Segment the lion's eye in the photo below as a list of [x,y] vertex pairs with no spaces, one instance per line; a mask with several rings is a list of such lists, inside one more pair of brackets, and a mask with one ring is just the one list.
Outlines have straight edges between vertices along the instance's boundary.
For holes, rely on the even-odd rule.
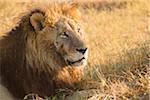
[[60,35],[62,36],[60,37],[67,38],[70,36],[66,33],[68,32],[62,32],[64,33]]
[[78,33],[79,33],[81,29],[79,27],[78,29]]

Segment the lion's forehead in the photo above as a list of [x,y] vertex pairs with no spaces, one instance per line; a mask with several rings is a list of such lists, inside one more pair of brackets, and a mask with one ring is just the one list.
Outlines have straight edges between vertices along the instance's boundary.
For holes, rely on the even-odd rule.
[[77,23],[75,20],[67,18],[61,18],[56,24],[59,28],[64,29],[62,30],[67,29],[75,30],[79,27],[77,26],[81,26],[78,21]]

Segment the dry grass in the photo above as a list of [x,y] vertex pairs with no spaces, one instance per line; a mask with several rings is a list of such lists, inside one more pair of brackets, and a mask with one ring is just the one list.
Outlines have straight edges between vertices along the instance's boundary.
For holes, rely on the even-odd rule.
[[[149,57],[148,57],[150,53],[149,48],[150,39],[149,35],[148,24],[148,1],[137,0],[135,1],[128,0],[120,1],[110,0],[112,1],[105,2],[99,6],[96,2],[96,7],[92,5],[93,6],[87,5],[84,10],[85,14],[84,16],[85,28],[88,33],[90,50],[90,55],[88,67],[89,70],[88,75],[88,79],[94,80],[96,84],[100,84],[102,86],[99,86],[101,92],[99,93],[105,95],[100,95],[100,97],[97,93],[99,99],[113,99],[111,98],[118,99],[148,99],[148,95],[150,87],[149,86],[149,73],[148,75],[149,69]],[[87,81],[87,75],[85,79]]]
[[[150,30],[148,30],[148,0],[100,0],[100,2],[92,3],[82,3],[80,8],[82,12],[83,16],[83,21],[87,35],[89,46],[90,48],[89,61],[86,74],[83,80],[79,86],[77,91],[70,96],[52,97],[53,100],[60,98],[65,98],[65,100],[110,100],[114,99],[119,100],[125,100],[129,99],[138,100],[148,100],[150,93],[150,84],[149,86],[150,78],[150,62],[149,64],[150,58],[150,49],[149,45],[150,41]],[[16,2],[11,3],[7,1],[0,1],[0,25],[1,25],[0,29],[2,33],[9,31],[13,27],[14,23],[12,23],[13,18],[19,14],[25,8],[28,3]]]

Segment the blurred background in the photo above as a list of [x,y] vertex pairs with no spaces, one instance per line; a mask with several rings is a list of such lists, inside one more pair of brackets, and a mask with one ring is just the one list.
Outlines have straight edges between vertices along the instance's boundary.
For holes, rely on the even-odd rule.
[[[129,100],[127,99],[136,100],[149,100],[150,90],[150,29],[148,25],[148,20],[150,16],[149,8],[150,4],[149,5],[149,0],[75,0],[79,5],[80,10],[82,15],[82,19],[81,21],[83,24],[85,29],[89,47],[89,53],[88,67],[87,65],[85,76],[79,85],[78,90],[71,95],[67,96],[61,96],[49,97],[49,99],[56,100],[59,98],[63,98],[65,100]],[[19,16],[20,13],[27,9],[29,5],[36,2],[41,3],[50,3],[56,0],[0,0],[0,37],[4,33],[10,31],[14,26],[15,28],[14,19],[15,17]],[[57,2],[74,2],[72,0],[57,0]]]

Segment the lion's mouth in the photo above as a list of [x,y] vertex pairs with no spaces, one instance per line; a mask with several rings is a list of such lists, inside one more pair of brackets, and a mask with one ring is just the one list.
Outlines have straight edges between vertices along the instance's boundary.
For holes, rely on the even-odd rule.
[[67,60],[67,62],[69,65],[73,65],[77,63],[79,63],[86,58],[84,58],[84,57],[76,61],[71,61]]

